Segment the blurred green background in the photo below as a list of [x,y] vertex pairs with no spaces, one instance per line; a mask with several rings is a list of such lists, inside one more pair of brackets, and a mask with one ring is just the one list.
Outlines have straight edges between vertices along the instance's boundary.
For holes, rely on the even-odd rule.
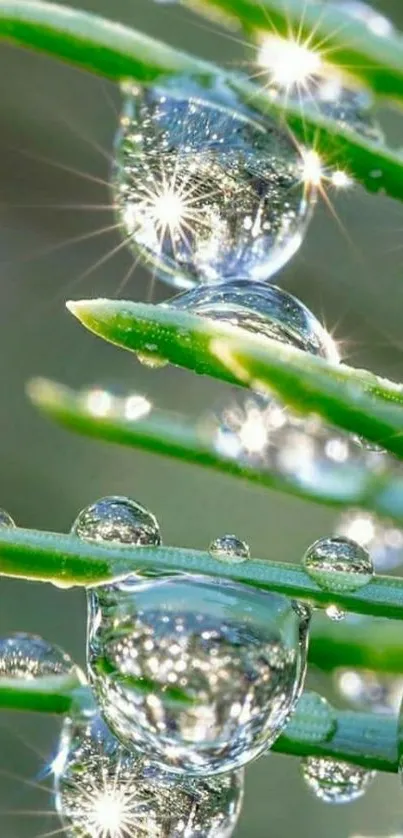
[[[123,290],[120,285],[133,260],[129,252],[121,248],[118,230],[104,230],[114,224],[107,183],[112,145],[119,109],[119,91],[114,86],[60,64],[1,45],[0,216],[0,374],[2,401],[0,416],[0,502],[22,526],[67,531],[79,509],[100,496],[113,493],[131,495],[150,507],[159,518],[165,543],[205,547],[214,536],[233,531],[250,543],[253,555],[296,561],[311,540],[330,532],[334,518],[332,511],[292,500],[183,465],[76,437],[48,423],[34,412],[24,396],[24,383],[33,375],[44,374],[76,386],[111,385],[119,392],[139,391],[159,405],[196,415],[223,400],[224,387],[172,368],[156,371],[145,369],[133,357],[97,340],[79,326],[63,307],[66,298],[121,295],[139,300],[164,300],[172,290],[158,283],[152,285],[149,274],[138,267]],[[276,279],[278,283],[301,298],[334,331],[350,361],[402,380],[403,222],[401,207],[382,197],[370,197],[358,189],[333,199],[338,219],[321,203],[301,252]],[[364,800],[348,807],[330,808],[312,799],[302,785],[297,760],[275,755],[261,760],[247,770],[246,800],[236,838],[286,838],[294,833],[304,838],[395,835],[403,825],[403,798],[397,778],[379,778]],[[57,720],[9,714],[0,717],[0,834],[6,838],[32,838],[58,830],[48,793],[26,784],[37,776],[56,744]],[[83,593],[1,580],[0,633],[20,630],[42,634],[66,648],[82,665],[84,661],[86,616]],[[84,0],[75,4],[132,25],[204,57],[239,66],[250,54],[239,40],[173,5],[158,5],[150,0]],[[391,142],[399,146],[402,122],[388,113],[381,115]],[[403,29],[403,7],[400,0],[378,6]],[[38,816],[23,815],[23,811],[44,811]]]

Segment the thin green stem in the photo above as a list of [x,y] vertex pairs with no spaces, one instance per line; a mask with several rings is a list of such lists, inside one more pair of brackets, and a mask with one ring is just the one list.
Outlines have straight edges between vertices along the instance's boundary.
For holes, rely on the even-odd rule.
[[351,612],[403,620],[403,579],[378,575],[364,588],[355,593],[339,592],[330,593],[321,589],[305,572],[301,564],[289,564],[256,559],[238,565],[225,563],[202,551],[172,547],[139,547],[133,548],[111,544],[85,542],[73,536],[18,528],[1,528],[0,533],[0,575],[72,586],[86,586],[97,585],[121,578],[131,573],[151,571],[156,572],[183,572],[230,579],[264,590],[274,591],[324,607],[333,604]]
[[[125,416],[125,401],[107,393],[108,411],[100,417],[93,409],[90,394],[73,390],[45,379],[36,379],[28,384],[28,394],[35,405],[53,419],[70,429],[90,437],[174,458],[182,462],[198,465],[278,491],[282,491],[299,498],[337,507],[354,506],[367,509],[383,515],[387,512],[398,522],[403,522],[403,495],[401,478],[392,470],[385,470],[378,474],[374,474],[365,458],[352,464],[327,462],[324,475],[319,469],[303,481],[297,472],[288,474],[270,466],[268,462],[246,463],[222,454],[214,438],[214,431],[201,424],[195,426],[177,415],[155,410],[146,418],[132,419]],[[387,498],[393,499],[388,510]]]
[[241,27],[249,35],[255,36],[260,33],[269,33],[291,38],[317,52],[342,71],[353,75],[380,96],[403,101],[403,45],[399,32],[382,37],[371,31],[369,27],[349,15],[341,6],[337,9],[337,4],[325,4],[320,0],[316,2],[304,0],[180,0],[185,5],[193,8],[198,12],[214,18],[218,12],[220,22],[229,24],[232,29],[236,26]]
[[[325,755],[347,760],[366,767],[387,772],[397,772],[396,720],[381,715],[352,713],[347,711],[334,711],[335,730],[332,736],[322,741],[317,742],[317,736],[309,736],[309,730],[314,720],[304,707],[304,703],[300,702],[289,728],[274,744],[273,751],[295,756]],[[70,676],[54,676],[25,681],[14,679],[0,679],[0,709],[31,712],[62,714],[68,713],[73,703],[91,703],[91,696],[88,688],[82,686]],[[298,730],[304,730],[304,735],[299,737]]]
[[[309,110],[303,113],[296,103],[273,103],[262,90],[242,76],[226,72],[209,63],[193,57],[115,22],[63,6],[36,0],[4,0],[0,5],[0,39],[41,52],[115,81],[131,78],[140,84],[150,84],[162,82],[170,76],[191,76],[206,88],[206,94],[220,81],[233,89],[240,98],[261,114],[285,119],[296,136],[303,144],[313,145],[328,163],[347,169],[353,178],[372,193],[381,190],[392,197],[403,200],[403,159],[400,154],[391,152],[379,144],[370,142],[358,134],[343,128],[337,121],[323,118],[317,113]],[[348,47],[349,62],[363,79],[372,84],[379,93],[403,97],[403,48],[401,44],[385,42],[380,56],[381,40],[367,34],[364,45],[361,39],[359,48]],[[341,48],[345,34],[345,27],[337,34]],[[363,61],[363,50],[368,42],[368,50]],[[349,24],[349,31],[355,31],[356,24]],[[381,69],[380,60],[386,63]]]
[[69,309],[89,330],[113,344],[134,352],[148,351],[152,345],[155,353],[173,363],[197,372],[254,389],[274,393],[287,405],[304,414],[317,413],[333,425],[371,440],[397,456],[403,457],[403,391],[400,385],[378,378],[372,373],[342,365],[331,365],[322,359],[275,341],[260,338],[245,331],[219,322],[182,312],[168,306],[157,306],[121,301],[100,299],[68,303]]

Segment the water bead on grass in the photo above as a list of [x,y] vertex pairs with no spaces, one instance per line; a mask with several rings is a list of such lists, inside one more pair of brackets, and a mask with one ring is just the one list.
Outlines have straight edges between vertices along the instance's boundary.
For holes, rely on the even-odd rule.
[[114,542],[130,545],[161,545],[161,539],[159,525],[154,515],[138,502],[125,497],[115,496],[109,496],[99,500],[83,509],[77,517],[72,527],[72,533],[78,537],[88,541],[107,542]]
[[126,746],[135,747],[160,765],[191,774],[213,774],[228,771],[245,764],[269,748],[281,732],[301,692],[305,674],[309,615],[283,596],[255,590],[237,583],[202,577],[177,576],[144,581],[141,585],[128,579],[112,586],[99,587],[92,591],[89,621],[88,661],[90,681],[103,715],[111,729]]
[[356,765],[326,757],[306,757],[301,762],[302,774],[306,784],[315,797],[325,803],[338,804],[350,803],[362,797],[370,786],[376,776],[376,772],[368,770]]
[[64,724],[58,754],[54,762],[56,807],[67,835],[71,838],[173,838],[229,838],[235,826],[241,809],[243,793],[243,771],[234,772],[218,778],[196,778],[179,777],[161,770],[138,754],[125,750],[111,734],[98,715],[88,719],[67,719]]
[[16,633],[9,636],[0,638],[0,678],[33,679],[50,676],[66,675],[71,674],[76,676],[84,683],[84,677],[70,656],[59,647],[45,640],[39,636],[25,633]]
[[374,572],[373,563],[367,551],[356,542],[348,538],[335,536],[320,539],[310,546],[303,557],[303,565],[310,577],[322,588],[330,592],[353,592],[367,585],[372,579]]
[[250,558],[250,549],[248,544],[234,535],[228,534],[217,538],[212,541],[209,547],[209,551],[212,556],[224,562],[236,564],[242,563],[246,561]]
[[315,188],[304,180],[304,160],[287,130],[272,120],[259,117],[209,99],[206,91],[184,81],[171,86],[150,88],[124,87],[124,104],[116,146],[116,154],[112,177],[112,188],[118,219],[129,246],[151,264],[158,276],[175,287],[188,288],[203,283],[216,284],[241,276],[251,280],[267,280],[291,258],[301,243],[310,215]]

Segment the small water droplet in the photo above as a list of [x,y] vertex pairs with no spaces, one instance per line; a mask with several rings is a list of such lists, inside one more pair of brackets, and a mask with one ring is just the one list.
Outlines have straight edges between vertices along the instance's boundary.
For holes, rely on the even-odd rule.
[[301,762],[302,775],[308,787],[318,799],[326,803],[339,804],[350,803],[360,798],[364,795],[376,776],[376,772],[368,770],[356,765],[326,757],[306,757]]
[[137,358],[142,365],[152,369],[159,369],[165,367],[168,363],[167,361],[156,353],[155,354],[151,351],[143,352],[137,353]]
[[68,838],[118,838],[131,835],[140,838],[172,838],[177,835],[191,838],[229,838],[239,817],[243,794],[243,771],[238,771],[219,777],[188,778],[163,771],[133,751],[125,750],[111,734],[99,716],[90,719],[67,719],[64,723],[58,753],[53,763],[55,778],[55,804]]
[[14,527],[16,526],[14,521],[8,513],[4,509],[0,509],[0,527]]
[[83,509],[77,517],[72,527],[71,532],[78,537],[87,541],[110,542],[132,545],[161,545],[161,539],[159,525],[154,515],[139,503],[129,498],[116,496],[110,496],[101,499]]
[[48,676],[76,673],[84,683],[84,677],[70,656],[59,647],[48,642],[39,636],[23,633],[16,633],[6,637],[0,638],[0,678],[33,679]]
[[306,741],[311,743],[328,741],[334,735],[337,725],[335,711],[327,700],[314,691],[305,691],[299,700],[295,710],[285,730],[285,735],[293,740]]
[[357,542],[342,536],[333,536],[319,539],[309,547],[303,558],[303,566],[311,578],[323,589],[334,592],[339,591],[356,591],[369,583],[373,577],[374,569],[369,553]]
[[213,540],[210,545],[209,552],[216,558],[224,562],[233,563],[242,563],[250,558],[250,550],[249,546],[246,542],[241,540],[234,535],[227,534]]
[[403,530],[398,528],[393,521],[386,519],[381,519],[374,514],[363,510],[351,509],[342,515],[335,526],[335,534],[347,537],[357,542],[369,552],[376,571],[383,573],[399,567],[403,564]]
[[291,258],[300,245],[308,223],[314,190],[303,183],[301,154],[289,135],[278,123],[260,119],[254,112],[251,117],[240,104],[226,91],[231,107],[206,98],[206,91],[185,80],[164,88],[125,88],[125,100],[117,142],[112,184],[119,222],[131,248],[154,266],[160,278],[177,287],[188,288],[201,283],[221,283],[241,275],[250,280],[267,280]]
[[334,674],[334,682],[339,693],[352,709],[359,711],[369,711],[387,714],[393,714],[398,712],[403,693],[403,678],[384,673],[379,673],[364,669],[357,670],[345,669],[338,669]]
[[358,21],[366,26],[371,33],[383,38],[389,38],[395,34],[395,28],[390,20],[385,16],[381,14],[369,4],[360,0],[339,0],[330,4],[344,12],[353,19]]
[[218,286],[202,286],[174,297],[169,303],[170,307],[196,314],[205,318],[235,326],[263,338],[268,338],[324,358],[334,363],[339,362],[339,354],[335,343],[330,335],[306,306],[295,297],[276,286],[259,282],[251,283],[245,280],[235,280]]
[[346,612],[336,605],[332,604],[325,609],[325,613],[328,618],[335,622],[338,622],[344,620],[346,616]]
[[282,730],[301,692],[305,673],[309,615],[300,613],[287,598],[272,593],[253,590],[236,583],[200,577],[178,576],[148,580],[136,585],[129,579],[111,586],[102,586],[92,590],[89,623],[88,661],[90,680],[101,711],[110,728],[126,746],[136,748],[162,766],[192,774],[221,773],[247,763],[271,746]]

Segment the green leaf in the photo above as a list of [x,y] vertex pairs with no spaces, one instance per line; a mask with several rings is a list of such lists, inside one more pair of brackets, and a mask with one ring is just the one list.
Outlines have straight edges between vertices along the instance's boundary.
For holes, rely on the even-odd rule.
[[306,573],[300,564],[290,564],[258,559],[252,559],[240,564],[225,563],[202,551],[172,547],[134,547],[83,541],[74,536],[19,528],[0,528],[0,575],[36,581],[51,582],[68,587],[73,585],[84,586],[97,585],[124,577],[132,573],[157,572],[182,572],[231,579],[260,589],[278,592],[297,599],[303,599],[322,607],[335,604],[347,611],[399,620],[403,620],[403,579],[378,575],[365,587],[355,593],[339,592],[330,593],[321,589]]
[[[296,136],[303,144],[314,145],[326,163],[346,169],[355,180],[372,192],[381,190],[390,196],[403,200],[403,157],[341,126],[337,121],[323,118],[313,111],[302,113],[299,105],[273,103],[261,89],[240,75],[229,73],[207,62],[198,59],[115,22],[61,5],[29,0],[4,0],[0,4],[0,39],[44,53],[115,81],[130,78],[141,84],[163,82],[168,76],[193,76],[208,91],[218,79],[233,89],[242,100],[261,113],[285,119]],[[355,69],[358,75],[380,93],[402,96],[403,48],[400,42],[381,41],[366,33],[366,41],[348,38],[348,70]],[[341,49],[347,35],[345,26],[338,30],[337,39]],[[306,5],[304,1],[294,5],[294,15],[301,14]],[[252,2],[244,8],[245,15],[254,9],[258,15],[258,5]],[[357,24],[349,22],[349,31],[356,32]],[[241,1],[236,8],[241,21]],[[329,30],[333,25],[333,19],[329,17]],[[315,27],[318,23],[320,15],[315,17]],[[385,63],[381,72],[380,59]],[[283,15],[288,13],[285,5]]]
[[[151,352],[177,365],[223,380],[263,391],[274,392],[283,403],[303,414],[315,413],[333,425],[366,438],[398,456],[403,457],[403,391],[401,386],[377,377],[368,371],[357,370],[344,365],[331,365],[322,359],[289,346],[248,334],[243,330],[198,316],[180,312],[168,306],[156,306],[123,301],[101,299],[67,303],[71,312],[92,332],[112,343],[133,352]],[[393,515],[393,507],[397,499],[386,497]]]
[[303,481],[297,474],[288,475],[273,471],[263,465],[244,464],[224,455],[217,450],[212,433],[205,428],[196,426],[177,415],[153,409],[150,415],[139,419],[129,419],[124,412],[125,400],[108,395],[108,410],[106,415],[96,415],[86,392],[76,392],[62,385],[43,379],[36,379],[28,384],[28,394],[35,405],[46,414],[66,427],[87,436],[175,458],[180,461],[199,465],[279,491],[285,492],[299,498],[337,507],[354,506],[368,509],[383,515],[387,514],[398,522],[403,523],[403,503],[402,480],[391,470],[385,470],[380,474],[374,474],[366,463],[342,464],[328,463],[325,475],[315,474]]
[[184,4],[194,8],[202,14],[214,16],[219,12],[221,22],[228,22],[232,29],[237,25],[250,35],[266,32],[292,38],[300,44],[306,44],[309,48],[323,55],[325,60],[354,76],[378,95],[403,100],[403,43],[399,32],[383,38],[370,30],[368,26],[355,19],[335,3],[324,5],[322,0],[249,0],[181,0]]

